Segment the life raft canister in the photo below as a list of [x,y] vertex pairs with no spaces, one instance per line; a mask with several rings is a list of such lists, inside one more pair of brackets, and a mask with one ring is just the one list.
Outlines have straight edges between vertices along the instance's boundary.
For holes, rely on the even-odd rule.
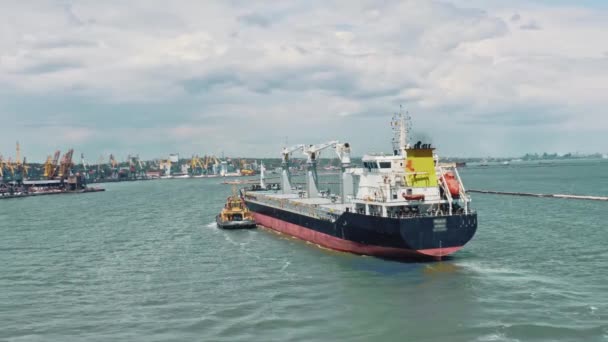
[[456,198],[459,197],[460,191],[460,187],[459,183],[455,178],[453,172],[449,171],[445,173],[444,173],[443,177],[445,180],[446,185],[451,195],[451,196]]

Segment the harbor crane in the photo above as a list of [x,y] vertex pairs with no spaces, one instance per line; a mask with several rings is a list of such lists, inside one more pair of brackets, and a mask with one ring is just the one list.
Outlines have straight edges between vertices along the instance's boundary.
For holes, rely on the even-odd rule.
[[25,158],[21,159],[21,151],[19,142],[17,140],[16,145],[16,157],[15,161],[10,168],[13,175],[13,180],[17,181],[21,181],[27,178],[28,169]]
[[28,177],[29,173],[30,166],[27,165],[27,162],[26,157],[23,157],[23,161],[22,166],[21,165],[22,171],[23,179],[25,179]]
[[4,161],[2,155],[0,155],[0,181],[3,180],[4,174]]
[[88,166],[85,160],[84,155],[85,154],[81,153],[81,163],[83,171],[86,180],[87,179],[88,181],[89,177]]
[[44,177],[48,179],[53,179],[56,175],[59,159],[61,152],[57,150],[52,158],[49,155],[44,165]]
[[134,158],[134,162],[137,170],[137,174],[136,178],[145,179],[147,179],[147,175],[146,172],[145,167],[138,154]]
[[203,162],[199,157],[198,155],[193,155],[191,159],[189,164],[190,174],[193,176],[198,173],[196,171],[198,167],[200,170],[200,174],[202,175],[206,168],[205,164]]
[[104,162],[104,158],[103,155],[100,155],[97,166],[97,172],[96,177],[99,179],[105,178],[105,172],[101,168]]
[[73,166],[72,158],[74,150],[70,149],[63,157],[60,166],[58,174],[58,177],[61,179],[66,178],[71,175],[71,169]]
[[109,159],[109,163],[111,171],[111,178],[118,178],[118,163],[115,158],[113,154],[110,154]]

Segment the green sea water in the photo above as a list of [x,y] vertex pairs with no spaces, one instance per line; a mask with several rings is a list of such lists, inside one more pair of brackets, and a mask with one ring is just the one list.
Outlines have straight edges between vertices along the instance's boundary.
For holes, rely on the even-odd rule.
[[[473,240],[447,261],[422,263],[403,263],[334,252],[264,230],[223,231],[215,228],[214,217],[232,190],[217,179],[179,179],[142,182],[103,184],[107,192],[78,195],[48,196],[0,201],[0,341],[15,341],[608,341],[608,202],[601,202],[473,194],[473,205],[479,213],[479,229]],[[474,189],[582,194],[608,196],[608,163],[599,161],[461,168],[466,187]]]

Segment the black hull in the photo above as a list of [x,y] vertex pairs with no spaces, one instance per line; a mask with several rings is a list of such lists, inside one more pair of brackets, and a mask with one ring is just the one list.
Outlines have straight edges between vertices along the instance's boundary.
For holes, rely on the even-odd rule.
[[258,223],[269,228],[330,248],[361,254],[367,254],[390,257],[424,257],[439,258],[452,253],[461,248],[473,238],[477,228],[477,213],[429,217],[390,218],[364,215],[350,212],[343,213],[333,222],[312,217],[302,214],[250,201],[245,197],[245,201],[248,207],[253,213]]

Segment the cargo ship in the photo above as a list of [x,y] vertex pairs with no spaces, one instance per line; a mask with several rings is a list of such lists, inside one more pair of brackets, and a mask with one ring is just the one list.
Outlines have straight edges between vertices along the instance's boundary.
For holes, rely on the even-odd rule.
[[[400,112],[394,115],[391,123],[393,148],[391,154],[365,154],[359,167],[351,164],[351,144],[332,141],[315,145],[295,145],[282,150],[281,184],[265,184],[264,173],[260,173],[260,184],[242,190],[241,194],[247,206],[251,210],[258,225],[334,250],[392,259],[432,259],[439,260],[459,250],[472,239],[477,229],[477,212],[470,207],[470,200],[455,165],[442,165],[432,145],[419,141],[413,144],[409,144],[410,114]],[[319,153],[326,149],[333,149],[341,163],[339,189],[336,194],[320,189],[317,165]],[[306,156],[306,183],[304,187],[293,187],[290,172],[290,155],[298,150]]]

